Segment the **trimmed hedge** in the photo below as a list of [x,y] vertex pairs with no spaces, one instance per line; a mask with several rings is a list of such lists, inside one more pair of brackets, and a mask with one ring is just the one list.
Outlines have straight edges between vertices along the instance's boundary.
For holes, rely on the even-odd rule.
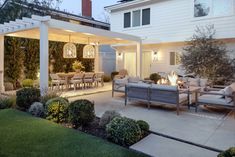
[[142,133],[140,128],[136,121],[132,119],[124,117],[115,117],[106,127],[107,135],[108,139],[115,143],[125,146],[129,146],[139,141],[142,137]]
[[138,120],[137,123],[139,126],[142,132],[143,137],[145,135],[146,135],[149,130],[150,126],[149,125],[146,121],[140,120]]
[[116,117],[120,117],[121,116],[118,112],[114,111],[110,110],[112,111],[106,111],[102,116],[100,120],[99,125],[101,128],[105,128],[107,124],[108,124]]
[[24,88],[16,92],[16,97],[17,95],[16,102],[16,103],[20,110],[27,111],[31,105],[31,104],[35,102],[39,102],[40,100],[40,90],[36,88]]
[[95,117],[94,104],[91,102],[87,100],[78,100],[71,103],[68,109],[68,111],[69,119],[68,117],[69,122],[73,124],[75,128],[86,125],[93,121]]
[[22,81],[22,86],[25,87],[33,87],[34,85],[34,80],[30,79],[26,79]]
[[56,123],[62,123],[67,121],[68,115],[68,108],[69,104],[68,100],[64,98],[63,98],[60,97],[51,99],[46,103],[45,108],[45,113],[46,119],[52,121]]
[[217,157],[234,157],[235,155],[235,147],[232,147],[227,150],[219,154]]

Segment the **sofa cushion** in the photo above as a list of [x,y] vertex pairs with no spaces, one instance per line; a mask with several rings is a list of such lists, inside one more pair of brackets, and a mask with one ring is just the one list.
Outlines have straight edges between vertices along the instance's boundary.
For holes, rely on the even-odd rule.
[[128,82],[128,77],[126,77],[122,79],[117,79],[113,80],[115,81],[115,84],[119,84],[126,85]]
[[233,102],[231,102],[227,103],[225,99],[226,98],[221,98],[221,97],[216,95],[212,95],[206,94],[207,95],[203,95],[198,98],[198,102],[201,103],[210,104],[214,104],[228,106],[232,106],[230,107],[234,106]]
[[222,89],[218,91],[209,91],[209,93],[212,93],[211,96],[213,93],[218,94],[222,94],[220,95],[215,95],[221,98],[225,98],[224,94],[225,96],[225,91],[226,90]]
[[177,91],[178,89],[178,87],[176,86],[162,85],[154,84],[150,87],[154,89],[166,90],[173,91]]
[[134,87],[139,88],[137,87],[144,88],[148,88],[152,85],[146,83],[140,82],[136,83],[128,83],[127,86],[130,87]]
[[193,86],[198,87],[200,84],[200,79],[196,78],[190,78],[188,79],[189,85],[189,86]]
[[131,83],[137,83],[141,81],[140,77],[129,77],[128,82]]
[[200,87],[206,87],[207,85],[208,79],[200,79]]

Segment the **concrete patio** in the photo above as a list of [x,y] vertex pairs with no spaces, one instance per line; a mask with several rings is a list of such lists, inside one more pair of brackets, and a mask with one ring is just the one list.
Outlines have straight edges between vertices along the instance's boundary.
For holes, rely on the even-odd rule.
[[[123,94],[116,94],[114,98],[111,97],[111,91],[100,93],[69,98],[70,102],[77,99],[88,99],[95,102],[95,110],[97,116],[101,116],[105,111],[110,110],[115,110],[119,112],[124,116],[132,118],[138,120],[143,120],[147,121],[150,125],[150,129],[151,131],[159,133],[190,142],[220,150],[224,150],[232,146],[235,146],[235,120],[233,117],[233,113],[228,110],[207,108],[201,107],[196,114],[193,108],[189,111],[186,106],[182,110],[179,117],[176,115],[175,108],[166,107],[160,106],[154,106],[149,110],[147,109],[146,104],[138,102],[132,102],[125,106],[124,105],[124,99]],[[156,143],[151,142],[154,138],[146,137],[152,140],[147,140],[141,141],[143,147],[151,144],[153,152],[144,152],[146,153],[155,156],[154,150],[165,151],[159,146],[167,146],[166,151],[171,149],[168,140],[162,143],[163,139],[164,138],[156,137]],[[214,156],[219,153],[203,149],[197,146],[197,149],[192,149],[195,147],[181,142],[173,142],[173,145],[177,145],[177,143],[181,143],[182,145],[178,147],[180,152],[184,148],[190,147],[187,152],[187,153],[182,156],[195,156],[196,151],[201,152],[205,151],[206,156]],[[137,145],[132,146],[132,148],[141,151],[147,151],[150,149],[144,149],[140,147],[137,142]],[[195,151],[190,152],[191,149]]]

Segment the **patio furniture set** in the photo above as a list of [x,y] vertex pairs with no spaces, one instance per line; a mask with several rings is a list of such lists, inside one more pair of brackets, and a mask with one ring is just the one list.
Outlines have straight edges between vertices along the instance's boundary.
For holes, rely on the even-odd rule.
[[74,90],[78,89],[76,88],[80,88],[85,89],[83,88],[98,87],[100,83],[102,87],[103,85],[104,87],[104,80],[103,82],[104,72],[98,72],[96,73],[90,72],[86,73],[62,73],[50,74],[51,80],[51,87],[53,90],[54,86],[58,89],[62,89],[62,91],[65,85],[66,90],[67,90],[73,86]]
[[221,107],[231,109],[235,112],[235,82],[223,89],[219,89],[211,88],[207,86],[207,79],[189,78],[185,78],[188,85],[184,88],[179,88],[179,86],[163,85],[159,84],[155,84],[150,81],[143,81],[139,78],[130,77],[127,75],[122,78],[115,78],[113,81],[112,96],[114,96],[114,93],[117,92],[125,93],[125,105],[127,105],[128,101],[134,100],[146,102],[148,108],[155,103],[160,104],[168,105],[172,105],[176,106],[177,110],[177,115],[179,115],[180,110],[180,106],[187,105],[190,110],[190,107],[195,107],[195,112],[197,112],[199,105],[207,105],[215,107]]

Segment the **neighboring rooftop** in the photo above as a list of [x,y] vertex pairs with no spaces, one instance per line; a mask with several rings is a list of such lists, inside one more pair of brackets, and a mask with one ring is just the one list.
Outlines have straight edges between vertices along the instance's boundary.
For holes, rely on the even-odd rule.
[[105,29],[109,29],[110,28],[110,24],[100,21],[93,19],[95,18],[84,16],[82,16],[70,13],[67,12],[54,9],[48,8],[30,3],[21,1],[22,2],[17,2],[10,0],[5,0],[5,1],[1,7],[0,6],[0,10],[4,9],[8,6],[13,4],[14,2],[14,5],[18,5],[27,9],[29,8],[31,9],[40,15],[49,15],[54,18],[70,22],[79,23],[83,25],[88,25],[93,27]]

